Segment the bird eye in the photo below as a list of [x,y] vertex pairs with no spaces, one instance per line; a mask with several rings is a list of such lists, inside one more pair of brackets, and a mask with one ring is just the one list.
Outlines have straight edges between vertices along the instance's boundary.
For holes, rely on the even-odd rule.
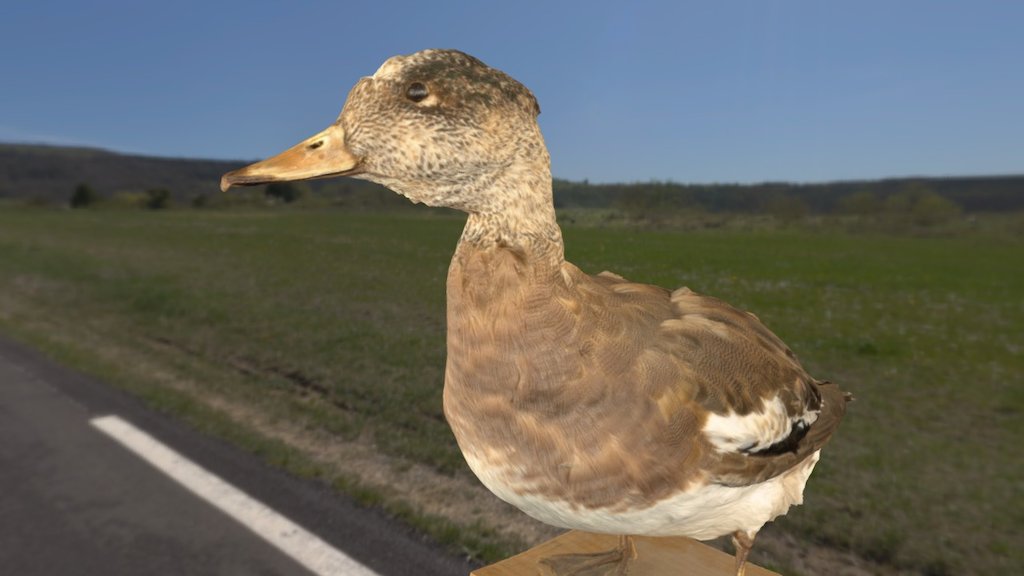
[[427,98],[429,94],[426,86],[420,82],[414,82],[408,86],[406,95],[412,102],[420,102]]

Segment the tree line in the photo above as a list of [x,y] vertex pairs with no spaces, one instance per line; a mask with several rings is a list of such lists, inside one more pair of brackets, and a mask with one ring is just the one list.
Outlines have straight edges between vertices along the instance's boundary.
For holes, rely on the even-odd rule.
[[[817,214],[874,215],[898,215],[924,223],[965,213],[1024,211],[1024,175],[987,177],[913,178],[804,184],[794,183],[728,184],[686,184],[659,181],[609,184],[555,179],[554,197],[557,208],[596,208],[614,210],[629,218],[651,220],[682,212],[769,214],[786,221]],[[408,201],[375,184],[350,178],[275,185],[226,196],[218,193],[219,176],[248,162],[158,158],[118,154],[97,149],[0,144],[0,196],[26,199],[36,203],[87,206],[100,201],[159,208],[173,205],[203,207],[230,204],[239,198],[275,204],[314,202],[368,209],[398,209],[408,206]],[[75,199],[78,186],[89,187],[87,197]]]
[[556,180],[554,186],[556,208],[613,208],[634,219],[656,219],[672,213],[694,211],[715,213],[770,214],[782,220],[794,220],[810,214],[834,214],[870,217],[884,214],[904,216],[924,225],[965,213],[1024,211],[1024,177],[1007,176],[1003,177],[914,178],[806,184],[784,183],[742,184],[683,184],[659,181],[625,184],[595,184]]

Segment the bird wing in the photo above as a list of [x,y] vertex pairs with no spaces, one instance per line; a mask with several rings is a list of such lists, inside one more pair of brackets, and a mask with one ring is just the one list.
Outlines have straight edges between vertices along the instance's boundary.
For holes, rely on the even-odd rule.
[[[654,287],[632,283],[612,274],[604,273],[592,278],[609,290],[647,310],[654,309],[653,300],[668,301],[652,337],[643,340],[646,353],[634,357],[657,358],[661,365],[655,370],[647,369],[646,392],[665,409],[690,414],[689,420],[698,422],[704,443],[700,465],[711,482],[733,486],[756,484],[789,470],[821,448],[835,431],[844,413],[848,397],[834,384],[815,380],[803,369],[794,353],[755,316],[717,299],[682,288],[670,293]],[[653,325],[638,327],[649,332]]]

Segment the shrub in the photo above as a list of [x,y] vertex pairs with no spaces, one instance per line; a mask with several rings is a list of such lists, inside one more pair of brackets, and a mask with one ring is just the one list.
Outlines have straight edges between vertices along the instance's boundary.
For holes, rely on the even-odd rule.
[[165,209],[170,205],[171,197],[170,192],[166,189],[160,188],[147,190],[147,199],[145,204],[146,208],[153,210]]
[[863,216],[869,216],[878,214],[882,208],[882,202],[872,191],[863,190],[840,198],[839,203],[839,212],[845,214]]
[[918,198],[913,207],[911,213],[915,223],[924,226],[930,226],[943,223],[954,219],[961,215],[962,209],[957,203],[933,192],[931,192]]
[[84,208],[88,207],[96,202],[97,196],[95,192],[87,183],[79,183],[74,190],[70,200],[70,204],[72,208]]
[[264,191],[264,195],[269,199],[286,203],[290,203],[302,198],[303,190],[291,182],[275,182],[267,185]]
[[915,182],[906,186],[904,190],[887,198],[884,207],[886,213],[919,226],[927,227],[947,222],[954,219],[962,214],[962,207],[954,201],[940,195],[923,184]]
[[128,208],[137,209],[145,206],[148,197],[144,193],[125,190],[113,193],[106,199],[105,204],[117,208]]

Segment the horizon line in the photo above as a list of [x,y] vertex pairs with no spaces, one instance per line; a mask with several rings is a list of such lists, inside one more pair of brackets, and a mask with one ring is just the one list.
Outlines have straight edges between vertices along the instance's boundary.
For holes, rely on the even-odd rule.
[[[650,178],[646,180],[593,181],[588,178],[572,179],[552,175],[552,182],[557,181],[594,186],[633,185],[649,183],[688,186],[749,186],[786,185],[805,186],[894,181],[933,180],[1020,178],[1024,176],[1024,171],[1019,172],[989,173],[970,173],[935,175],[912,174],[866,177],[841,178],[817,180],[781,179],[772,179],[741,181],[680,181],[669,179]],[[0,146],[20,146],[48,148],[86,150],[114,155],[164,160],[194,161],[250,164],[263,158],[245,159],[218,158],[194,156],[150,154],[118,150],[97,145],[83,144],[62,144],[43,141],[26,140],[22,141],[0,139]]]

